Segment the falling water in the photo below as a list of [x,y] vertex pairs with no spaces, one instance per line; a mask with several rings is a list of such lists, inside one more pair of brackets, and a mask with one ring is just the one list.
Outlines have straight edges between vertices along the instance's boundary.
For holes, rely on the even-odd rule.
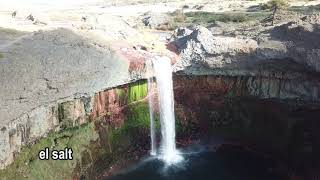
[[154,116],[153,99],[153,89],[154,84],[153,79],[153,72],[152,63],[151,61],[147,61],[146,63],[147,67],[148,85],[148,100],[149,106],[150,124],[150,128],[151,146],[151,155],[156,155],[156,142],[155,131]]
[[176,149],[175,134],[175,128],[174,105],[174,99],[173,88],[172,73],[171,62],[169,58],[163,57],[156,58],[152,62],[157,84],[159,107],[161,126],[161,133],[162,137],[160,151],[160,158],[164,160],[168,164],[172,164],[177,162],[181,160],[182,158],[178,153]]

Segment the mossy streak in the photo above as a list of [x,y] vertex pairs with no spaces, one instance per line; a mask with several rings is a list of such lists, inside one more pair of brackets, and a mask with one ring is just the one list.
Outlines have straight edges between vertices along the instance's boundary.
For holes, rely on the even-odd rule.
[[[140,149],[139,145],[145,145],[149,140],[149,111],[148,103],[143,100],[147,94],[147,85],[146,81],[139,81],[127,86],[129,88],[116,88],[115,91],[120,104],[124,107],[124,124],[119,128],[115,128],[107,123],[104,118],[95,119],[86,124],[72,128],[67,127],[59,132],[51,132],[48,136],[43,138],[32,144],[23,147],[20,153],[17,153],[15,161],[4,170],[0,170],[0,180],[37,180],[48,179],[48,180],[80,178],[84,174],[88,180],[92,178],[98,173],[106,169],[111,165],[120,160],[129,160],[133,154],[127,153],[128,149],[134,150]],[[47,146],[50,151],[55,150],[62,150],[67,147],[73,149],[73,160],[39,160],[38,155],[39,151],[44,150]],[[65,119],[64,114],[59,113],[60,123]],[[156,120],[158,128],[160,126],[158,120]],[[61,107],[58,108],[62,112]]]
[[[8,180],[33,179],[31,180],[44,179],[69,179],[72,177],[73,169],[75,169],[77,162],[81,160],[81,151],[85,150],[92,140],[93,141],[98,140],[98,134],[94,130],[93,124],[89,123],[79,127],[71,129],[58,133],[51,133],[48,137],[40,139],[37,143],[24,147],[19,154],[14,163],[5,169],[0,171],[0,175],[1,179]],[[46,160],[39,160],[38,155],[39,152],[47,147],[51,150],[61,150],[67,147],[72,148],[73,152],[73,160],[64,161]]]
[[[121,128],[114,130],[114,133],[112,133],[112,137],[113,143],[117,144],[118,140],[121,139],[122,136],[126,136],[131,135],[130,138],[133,142],[137,137],[134,136],[137,135],[139,136],[140,132],[141,133],[149,134],[150,123],[149,108],[148,104],[145,102],[140,102],[129,105],[128,115],[126,117],[125,121],[126,123]],[[160,129],[160,125],[159,116],[155,115],[155,123],[156,129]]]
[[[50,180],[63,179],[71,179],[77,175],[90,174],[88,171],[95,171],[92,174],[105,170],[109,166],[120,160],[132,158],[131,155],[125,152],[129,149],[136,149],[148,142],[149,126],[149,118],[148,103],[143,102],[134,102],[129,105],[124,123],[119,129],[114,129],[107,125],[103,126],[104,121],[97,119],[95,121],[70,129],[64,130],[60,132],[53,132],[46,137],[31,145],[25,146],[18,155],[14,163],[9,166],[4,170],[0,170],[0,177],[4,180],[38,180],[46,179]],[[73,152],[73,160],[39,160],[38,153],[47,147],[51,150],[62,150],[67,147],[72,148]],[[98,161],[103,161],[103,164],[96,165]],[[157,127],[159,128],[159,121],[157,120]],[[93,176],[88,176],[89,180]]]
[[140,100],[146,97],[148,92],[147,85],[147,83],[144,79],[143,81],[139,81],[129,84],[128,95],[128,103],[129,103]]

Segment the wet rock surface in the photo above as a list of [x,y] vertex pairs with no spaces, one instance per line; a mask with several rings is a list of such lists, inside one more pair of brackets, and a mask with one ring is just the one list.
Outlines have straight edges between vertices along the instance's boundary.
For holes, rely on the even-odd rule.
[[[147,86],[145,81],[128,84],[119,87],[99,92],[92,96],[83,97],[60,103],[56,106],[48,107],[44,107],[17,121],[13,121],[9,126],[1,129],[1,165],[8,168],[4,170],[0,170],[0,174],[3,179],[20,179],[24,177],[32,179],[41,177],[43,179],[53,179],[57,178],[62,179],[91,179],[104,171],[118,163],[137,160],[143,154],[147,153],[149,142],[148,134],[149,130],[148,125],[148,107],[145,99],[147,91]],[[47,147],[50,149],[63,149],[69,147],[73,149],[73,161],[53,161],[55,160],[42,161],[38,159],[38,152]]]
[[265,97],[262,89],[270,89],[266,82],[261,81],[259,86],[261,91],[257,94],[251,94],[245,77],[230,78],[222,76],[218,77],[206,76],[177,76],[175,79],[175,93],[176,113],[181,126],[185,128],[178,132],[178,137],[188,136],[203,140],[203,144],[226,142],[235,142],[243,146],[247,146],[255,151],[277,159],[280,163],[284,161],[286,168],[278,171],[284,174],[289,179],[290,177],[299,176],[303,179],[316,178],[320,165],[319,149],[320,145],[317,139],[320,135],[318,131],[320,124],[317,118],[320,114],[320,107],[318,102],[310,101],[310,99],[297,99],[292,96],[274,97]]

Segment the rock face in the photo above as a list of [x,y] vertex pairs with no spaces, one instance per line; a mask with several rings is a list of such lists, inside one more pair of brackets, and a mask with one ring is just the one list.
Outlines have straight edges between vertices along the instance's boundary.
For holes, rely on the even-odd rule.
[[194,30],[191,34],[181,38],[176,41],[176,44],[181,53],[181,60],[177,62],[175,66],[175,70],[180,70],[193,64],[198,64],[210,68],[232,67],[235,64],[241,64],[258,46],[256,41],[248,39],[241,39],[225,37],[217,37],[213,36],[211,32],[207,29],[203,27],[199,27],[198,29]]
[[[5,179],[28,177],[32,179],[37,178],[45,179],[53,177],[51,173],[55,173],[55,178],[62,179],[82,179],[81,175],[89,179],[93,179],[97,172],[97,169],[107,169],[111,162],[136,158],[141,153],[146,153],[144,149],[149,143],[148,132],[149,116],[145,98],[147,94],[147,85],[145,81],[140,81],[133,83],[127,84],[114,88],[108,89],[87,97],[82,97],[52,106],[38,108],[1,129],[0,143],[0,162],[2,168],[7,166],[15,160],[18,160],[7,169],[0,171],[0,176]],[[53,149],[64,149],[65,146],[72,147],[74,158],[71,163],[67,161],[60,163],[54,163],[54,160],[42,161],[37,158],[38,152],[46,147]],[[34,174],[30,169],[39,167],[44,167],[38,170]],[[25,145],[29,145],[28,148],[20,149]],[[45,137],[51,129],[52,131],[48,137]],[[25,169],[23,172],[17,169]],[[34,144],[35,140],[39,140]],[[62,171],[60,167],[64,167]]]
[[[1,49],[0,70],[1,74],[0,81],[2,85],[0,88],[0,121],[1,132],[0,143],[0,168],[4,168],[8,164],[12,162],[15,153],[20,151],[21,146],[32,142],[44,136],[51,131],[77,126],[87,122],[86,114],[90,106],[91,100],[86,98],[90,97],[95,93],[104,89],[124,84],[132,80],[130,73],[130,62],[124,58],[120,58],[108,45],[98,40],[90,40],[69,30],[63,29],[58,29],[50,31],[41,31],[25,35]],[[63,104],[63,106],[57,106],[62,103],[75,98],[79,100]],[[63,123],[58,119],[64,119]]]
[[[318,79],[289,79],[284,76],[279,78],[274,76],[265,77],[251,76],[199,76],[199,79],[197,76],[188,78],[189,77],[177,76],[175,82],[175,88],[179,89],[183,89],[179,83],[179,81],[184,82],[189,82],[183,85],[185,88],[190,90],[196,84],[207,90],[204,91],[210,94],[217,94],[217,96],[234,98],[237,97],[252,97],[260,99],[264,99],[293,100],[299,100],[309,102],[320,102],[320,83]],[[202,91],[197,88],[191,91],[195,93],[197,90]]]
[[270,38],[281,42],[286,47],[287,51],[286,56],[290,57],[299,63],[306,65],[314,70],[320,72],[320,59],[319,61],[320,53],[320,43],[318,40],[320,37],[320,14],[314,14],[309,16],[304,17],[297,21],[290,22],[274,28],[270,33]]
[[152,28],[157,29],[168,28],[173,20],[172,19],[169,15],[162,13],[147,13],[143,19],[142,21],[144,25],[149,27]]
[[180,53],[182,59],[174,65],[176,71],[185,70],[187,74],[188,68],[193,67],[215,70],[224,68],[229,69],[231,68],[240,71],[253,65],[268,62],[273,59],[291,59],[297,63],[307,67],[311,70],[319,72],[319,51],[320,45],[318,41],[320,37],[320,30],[319,15],[311,15],[311,16],[307,16],[296,22],[292,22],[279,26],[267,31],[262,31],[257,38],[232,37],[220,36],[222,35],[215,36],[207,28],[201,27],[196,28],[190,35],[186,34],[185,36],[179,37],[173,42]]
[[74,33],[74,32],[64,29],[57,29],[57,30],[42,32],[37,32],[27,37],[25,37],[3,50],[5,56],[1,60],[1,75],[0,82],[5,85],[0,88],[1,109],[0,112],[1,116],[0,120],[0,124],[4,125],[13,119],[18,118],[22,114],[41,105],[49,104],[53,101],[60,99],[94,93],[105,88],[125,83],[130,80],[128,68],[130,64],[125,60],[118,58],[111,49],[104,45],[98,44]]
[[[267,79],[255,77],[202,76],[175,76],[174,81],[175,103],[177,119],[182,127],[187,130],[178,133],[177,137],[186,136],[197,139],[202,139],[204,144],[224,142],[237,142],[243,145],[247,145],[256,151],[265,153],[271,155],[281,161],[286,162],[289,169],[293,169],[293,174],[300,170],[304,171],[300,176],[309,177],[314,177],[310,174],[317,174],[320,166],[320,144],[318,140],[320,134],[318,130],[320,127],[320,123],[317,117],[320,115],[320,110],[319,99],[315,102],[311,96],[313,88],[308,88],[306,84],[304,86],[311,91],[306,91],[303,96],[298,88],[294,87],[296,82],[303,83],[304,81],[279,79],[275,79],[271,77]],[[282,91],[278,85],[285,87]],[[289,172],[284,172],[285,177]],[[319,83],[317,88],[319,92]]]
[[181,124],[189,130],[184,133],[191,137],[201,136],[209,141],[216,138],[220,138],[245,144],[255,145],[259,152],[271,153],[280,159],[284,159],[292,169],[306,171],[303,176],[309,179],[319,172],[320,163],[320,145],[318,139],[320,135],[318,131],[320,124],[316,117],[320,116],[320,82],[319,55],[320,24],[318,15],[310,15],[299,20],[268,29],[250,29],[257,32],[258,36],[242,36],[238,35],[228,36],[213,32],[203,27],[198,27],[190,32],[190,29],[180,29],[176,31],[176,38],[171,44],[175,45],[181,58],[174,66],[177,75],[174,80],[176,113]]

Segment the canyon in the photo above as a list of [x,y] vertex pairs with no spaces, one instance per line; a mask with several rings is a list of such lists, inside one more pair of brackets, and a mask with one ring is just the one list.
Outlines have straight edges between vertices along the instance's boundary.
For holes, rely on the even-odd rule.
[[[170,58],[173,69],[173,82],[177,147],[185,147],[191,144],[200,144],[210,149],[217,150],[234,146],[273,158],[279,162],[273,170],[285,176],[297,176],[307,179],[319,176],[320,129],[320,43],[320,14],[306,15],[271,26],[256,25],[250,28],[244,26],[236,27],[233,35],[225,29],[228,24],[217,24],[213,27],[198,26],[177,28],[165,41],[151,30],[142,30],[131,24],[132,13],[124,18],[108,14],[76,24],[71,28],[66,25],[57,28],[58,21],[52,23],[48,29],[41,27],[34,32],[0,29],[0,71],[0,108],[0,177],[8,179],[91,179],[107,177],[131,162],[135,162],[150,152],[150,119],[146,61],[161,57]],[[69,161],[40,161],[36,155],[47,147],[51,150],[63,150],[66,146],[73,149],[73,159]],[[153,97],[154,118],[157,140],[160,135],[159,108],[156,91]],[[107,26],[111,27],[106,34],[101,34]],[[145,17],[138,16],[141,24]]]

